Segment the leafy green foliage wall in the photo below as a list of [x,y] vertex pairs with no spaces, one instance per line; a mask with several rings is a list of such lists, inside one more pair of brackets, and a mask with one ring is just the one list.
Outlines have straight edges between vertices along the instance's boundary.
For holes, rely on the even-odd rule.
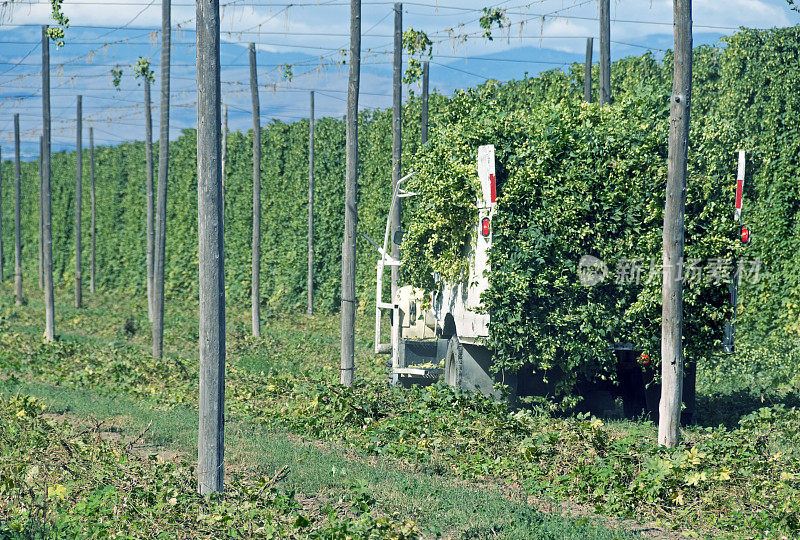
[[[307,259],[308,120],[288,124],[275,121],[263,128],[262,177],[262,299],[267,308],[292,309],[305,306]],[[145,144],[138,142],[95,148],[97,207],[97,244],[98,286],[102,289],[145,294]],[[316,301],[319,309],[332,312],[339,309],[344,182],[344,122],[337,118],[320,118],[316,122],[315,201]],[[170,145],[171,161],[168,191],[166,289],[170,297],[196,297],[198,276],[196,168],[196,131],[188,130]],[[252,195],[252,134],[232,133],[229,138],[225,209],[227,294],[230,302],[244,302],[249,298]],[[359,231],[382,240],[391,184],[391,110],[365,111],[360,116],[361,177],[359,195]],[[66,284],[73,280],[74,262],[73,240],[75,152],[59,152],[52,155],[53,239],[54,277],[57,283]],[[22,166],[23,273],[28,284],[37,281],[38,247],[38,162],[27,163]],[[364,241],[359,243],[358,279],[362,306],[372,301],[374,290],[376,252]],[[5,245],[13,247],[13,162],[6,160],[3,165],[3,213]],[[407,103],[404,122],[406,164],[418,147],[420,100],[413,98]],[[84,200],[85,257],[88,261],[89,197]],[[433,95],[430,106],[433,114],[444,100]],[[13,253],[8,246],[6,257],[7,270],[13,263]],[[89,169],[89,152],[84,152],[84,171]]]
[[[418,160],[420,172],[410,188],[423,194],[414,201],[404,249],[416,262],[407,275],[416,285],[433,287],[432,272],[450,280],[466,276],[464,256],[475,234],[477,183],[475,159],[479,144],[496,145],[499,189],[490,289],[483,299],[492,314],[490,344],[496,349],[495,364],[515,370],[526,361],[541,369],[556,367],[568,374],[601,372],[612,365],[609,343],[632,342],[655,358],[659,356],[661,275],[647,282],[649,260],[660,266],[672,58],[670,54],[660,63],[647,54],[619,61],[612,68],[615,106],[607,110],[581,103],[582,71],[576,67],[497,87],[493,82],[458,94],[449,102],[438,130]],[[754,340],[777,330],[798,337],[800,226],[800,190],[797,183],[800,136],[800,100],[795,89],[800,81],[800,29],[795,27],[765,31],[746,31],[726,39],[726,46],[696,48],[687,209],[685,265],[696,259],[706,272],[698,285],[689,285],[685,294],[685,343],[688,360],[702,360],[720,349],[725,319],[729,314],[727,285],[707,273],[734,266],[735,258],[762,261],[759,283],[743,283],[739,339]],[[749,152],[744,213],[756,236],[751,246],[740,247],[732,218],[737,149]],[[588,289],[580,284],[576,265],[584,254],[606,261],[612,280]],[[625,257],[645,263],[642,285],[622,287],[612,282]]]
[[[495,144],[500,198],[494,225],[491,286],[484,299],[492,314],[491,343],[497,353],[496,364],[513,370],[528,362],[541,369],[559,368],[572,375],[597,373],[615,366],[609,344],[631,342],[657,356],[660,334],[661,238],[666,170],[668,111],[660,99],[649,93],[621,95],[614,107],[601,108],[574,100],[547,102],[534,109],[506,112],[487,97],[481,107],[464,109],[464,116],[438,131],[419,166],[421,170],[411,189],[423,193],[413,210],[405,251],[426,264],[418,264],[408,276],[423,287],[433,287],[431,273],[450,279],[466,275],[464,255],[476,222],[475,154],[478,144]],[[719,257],[731,264],[734,244],[727,204],[731,189],[724,189],[729,162],[718,163],[715,156],[703,163],[692,163],[693,183],[688,195],[686,260],[710,261]],[[696,357],[719,347],[727,293],[726,285],[700,280],[689,285],[685,294],[687,350]],[[592,287],[581,285],[577,263],[587,254],[606,263],[607,279]],[[693,138],[698,145],[712,141],[715,149],[732,144],[728,133],[714,124],[698,120]]]
[[[581,64],[502,84],[492,81],[447,98],[431,95],[431,142],[419,150],[419,99],[409,98],[404,111],[404,171],[423,170],[414,182],[426,194],[406,201],[404,253],[412,263],[404,268],[405,279],[429,286],[431,269],[446,277],[463,271],[462,251],[474,221],[475,155],[478,144],[497,144],[501,195],[496,259],[506,257],[504,270],[492,277],[496,287],[518,291],[517,296],[489,295],[498,314],[493,332],[495,346],[507,352],[509,366],[535,353],[541,363],[578,362],[590,355],[603,361],[602,345],[612,339],[635,339],[656,353],[660,290],[656,283],[636,290],[617,307],[603,287],[581,296],[569,285],[562,285],[547,262],[571,260],[581,249],[605,257],[623,246],[635,256],[658,256],[665,173],[667,110],[672,74],[671,53],[658,62],[650,53],[617,61],[611,71],[616,106],[606,111],[582,105],[583,71]],[[741,339],[777,333],[800,334],[800,95],[800,27],[737,33],[720,46],[695,49],[687,249],[701,256],[725,256],[735,248],[744,256],[763,259],[761,283],[742,286]],[[288,123],[274,121],[263,128],[262,299],[269,309],[299,309],[305,306],[307,170],[307,121]],[[98,285],[103,289],[145,294],[145,207],[143,142],[96,148],[98,224]],[[316,299],[319,309],[335,312],[339,304],[344,165],[344,126],[341,118],[321,118],[316,124]],[[196,133],[189,131],[171,145],[166,282],[169,297],[197,295]],[[229,139],[225,210],[228,301],[245,302],[249,296],[252,149],[250,134],[232,133]],[[359,232],[382,241],[391,181],[391,110],[363,111],[360,117]],[[56,281],[72,281],[74,152],[53,155],[53,249]],[[708,346],[717,346],[725,289],[691,290],[687,297],[688,334]],[[37,246],[37,163],[23,164],[24,273],[27,283],[36,282]],[[749,152],[744,215],[755,236],[749,247],[735,247],[732,214],[736,150],[741,147]],[[363,308],[373,302],[375,252],[364,240],[358,250],[359,299]],[[13,246],[12,163],[3,162],[4,245]],[[607,252],[581,220],[596,213],[609,217],[600,228],[614,239]],[[557,292],[570,299],[560,310],[531,305]],[[540,333],[546,330],[573,338],[558,342]],[[530,335],[537,309],[541,310],[538,332]],[[589,203],[579,197],[589,191],[597,195]],[[83,229],[89,230],[88,196]],[[624,312],[624,326],[614,317]]]

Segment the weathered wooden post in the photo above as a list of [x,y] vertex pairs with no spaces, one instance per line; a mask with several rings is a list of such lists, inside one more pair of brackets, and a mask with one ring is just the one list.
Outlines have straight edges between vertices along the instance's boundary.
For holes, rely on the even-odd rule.
[[154,308],[152,344],[154,358],[161,358],[163,354],[163,328],[164,322],[165,268],[167,189],[169,162],[169,118],[170,96],[170,64],[171,42],[171,0],[162,0],[162,36],[161,59],[161,98],[160,121],[159,162],[156,208],[156,227],[154,259]]
[[600,44],[600,102],[601,106],[609,104],[611,100],[610,77],[610,0],[599,0]]
[[225,318],[224,236],[222,217],[220,64],[219,47],[219,0],[197,1],[197,54],[198,130],[197,135],[199,267],[199,349],[200,374],[198,461],[198,489],[201,494],[223,491],[224,480]]
[[39,207],[38,255],[38,266],[39,288],[44,291],[44,261],[43,257],[44,249],[43,206],[43,136],[39,136],[39,195],[38,199]]
[[588,103],[592,103],[592,66],[593,44],[593,38],[588,36],[586,43],[585,61],[584,70],[584,100]]
[[155,232],[153,160],[151,93],[149,74],[144,75],[145,125],[146,189],[146,233],[147,237],[146,244],[146,267],[148,314],[148,319],[152,324],[154,317],[154,266]]
[[[393,133],[392,156],[392,194],[396,191],[398,182],[402,175],[402,52],[402,3],[394,3],[394,40],[393,63],[393,120],[392,129]],[[401,203],[399,199],[393,205],[391,232],[391,256],[396,259],[400,259],[400,248],[397,237],[401,230]],[[391,269],[391,297],[393,303],[399,284],[399,268],[396,264]]]
[[314,91],[310,91],[310,98],[309,135],[309,174],[308,197],[308,259],[307,282],[307,316],[313,316],[314,268],[314,121]]
[[76,155],[76,180],[75,203],[75,224],[74,228],[75,232],[75,308],[80,309],[82,306],[82,237],[81,231],[82,219],[82,96],[79,95],[77,101]]
[[681,412],[684,366],[682,339],[683,307],[683,277],[681,265],[684,253],[684,227],[687,175],[687,156],[689,135],[692,67],[692,0],[673,0],[675,46],[673,89],[671,101],[668,158],[668,172],[663,232],[662,334],[661,348],[662,374],[662,384],[659,414],[658,444],[673,448],[678,444]]
[[20,204],[21,176],[20,151],[20,135],[19,114],[14,114],[14,139],[15,143],[14,174],[14,220],[15,240],[14,244],[15,260],[15,305],[20,306],[23,302],[22,291],[23,279],[21,265],[21,248],[22,244],[21,237],[21,208]]
[[96,201],[95,178],[94,144],[93,139],[93,127],[89,127],[90,154],[90,192],[91,202],[91,238],[90,271],[90,291],[93,295],[96,291]]
[[425,61],[423,64],[422,87],[421,114],[421,144],[425,144],[428,139],[428,127],[429,105],[429,62]]
[[2,156],[0,151],[0,282],[4,281],[4,248],[2,236],[3,236],[2,225]]
[[354,375],[355,309],[356,244],[357,224],[357,205],[356,196],[358,180],[358,97],[360,81],[361,23],[361,0],[351,0],[350,27],[350,59],[348,85],[346,127],[346,158],[344,239],[342,253],[341,339],[341,384],[352,387]]
[[47,27],[45,24],[42,28],[42,64],[43,128],[42,161],[42,190],[43,196],[42,207],[44,296],[45,302],[45,340],[49,342],[55,339],[53,269],[52,252],[51,190],[50,186],[51,168],[50,158],[51,144],[50,76],[49,38],[47,34]]
[[250,83],[253,114],[253,205],[252,228],[252,252],[251,256],[252,268],[251,298],[252,332],[254,337],[260,337],[260,256],[261,230],[261,143],[260,110],[257,79],[257,67],[255,47],[255,43],[250,43],[249,48],[250,72]]

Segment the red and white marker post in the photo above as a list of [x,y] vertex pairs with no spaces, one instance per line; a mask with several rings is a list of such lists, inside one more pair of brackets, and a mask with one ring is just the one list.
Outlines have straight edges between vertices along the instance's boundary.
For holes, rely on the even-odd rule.
[[[734,255],[734,267],[731,282],[729,286],[730,296],[730,304],[733,309],[730,319],[726,321],[723,348],[725,353],[735,353],[735,323],[738,300],[738,289],[740,277],[740,272]],[[750,230],[741,225],[742,206],[744,181],[745,173],[745,150],[738,150],[738,164],[736,190],[734,219],[737,223],[741,242],[746,245],[750,240]]]
[[735,204],[735,209],[734,220],[741,221],[743,190],[745,171],[745,150],[738,150],[738,161],[737,182]]

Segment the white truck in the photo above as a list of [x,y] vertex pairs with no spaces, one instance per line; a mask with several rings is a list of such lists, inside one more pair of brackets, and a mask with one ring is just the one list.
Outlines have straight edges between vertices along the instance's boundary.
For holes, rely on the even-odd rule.
[[[491,355],[485,344],[489,334],[490,315],[482,308],[481,294],[488,289],[489,251],[492,244],[492,221],[496,206],[496,187],[494,145],[484,145],[478,149],[477,169],[482,192],[477,202],[478,220],[469,257],[469,274],[464,280],[454,283],[438,281],[438,290],[426,293],[409,285],[398,288],[390,302],[383,301],[384,269],[388,266],[403,264],[389,255],[390,217],[387,221],[386,232],[382,248],[369,239],[381,255],[377,263],[375,353],[391,353],[391,376],[394,383],[422,383],[435,380],[442,376],[449,385],[500,397],[500,392],[494,385],[498,382],[504,383],[514,392],[516,388],[516,376],[495,376],[490,369]],[[384,311],[391,311],[391,343],[382,343],[382,316]],[[403,190],[402,184],[410,175],[399,181],[392,198],[390,212],[401,198],[417,195]]]

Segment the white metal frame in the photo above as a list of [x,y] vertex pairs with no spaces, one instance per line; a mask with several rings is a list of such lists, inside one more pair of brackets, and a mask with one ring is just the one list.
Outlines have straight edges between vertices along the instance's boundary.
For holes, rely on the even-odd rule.
[[[399,179],[394,189],[386,224],[383,246],[379,246],[369,239],[370,243],[376,248],[381,256],[377,264],[376,289],[375,334],[375,354],[391,353],[393,371],[398,368],[400,334],[401,330],[399,306],[395,298],[391,298],[389,302],[384,302],[382,298],[384,267],[389,266],[401,266],[401,261],[391,256],[388,251],[391,227],[391,217],[398,199],[416,196],[416,193],[404,191],[401,187],[402,183],[417,173],[413,172]],[[392,310],[391,344],[381,344],[381,319],[383,310]]]

